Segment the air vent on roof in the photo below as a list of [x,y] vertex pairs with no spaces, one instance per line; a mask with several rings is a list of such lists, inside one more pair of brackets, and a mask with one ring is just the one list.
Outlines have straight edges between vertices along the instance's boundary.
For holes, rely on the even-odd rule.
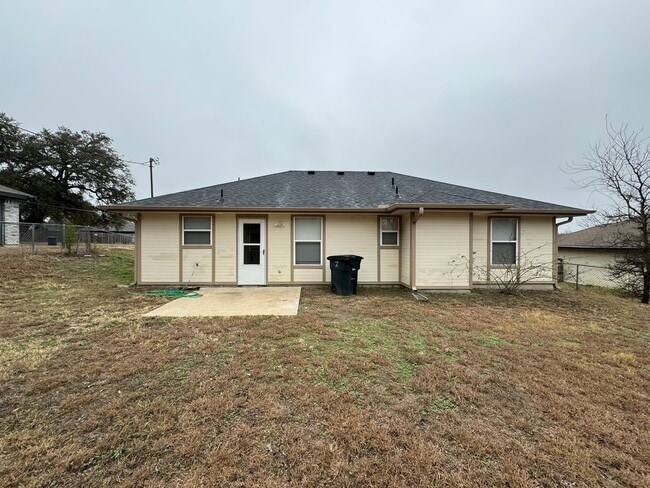
[[337,171],[337,175],[343,175],[346,173],[342,171]]
[[369,171],[366,173],[370,176],[374,176],[375,174],[375,172],[373,171]]
[[391,179],[391,186],[394,187],[395,185],[395,179],[393,176]]
[[314,175],[315,173],[316,172],[312,170],[308,170],[307,173],[309,175]]

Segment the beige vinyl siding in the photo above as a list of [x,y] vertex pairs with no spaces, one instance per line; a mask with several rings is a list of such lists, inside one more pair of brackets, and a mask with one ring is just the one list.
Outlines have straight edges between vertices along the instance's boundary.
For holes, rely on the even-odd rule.
[[[470,247],[470,215],[466,213],[442,213],[428,212],[419,217],[415,229],[411,228],[411,215],[401,216],[399,248],[379,248],[378,215],[352,214],[329,214],[324,217],[323,256],[323,267],[294,266],[292,262],[293,241],[291,214],[269,214],[267,218],[267,271],[269,284],[291,283],[292,275],[294,283],[328,283],[331,278],[327,256],[342,254],[355,254],[363,256],[358,283],[400,282],[409,287],[415,285],[419,288],[463,288],[469,286],[470,251],[474,252],[473,283],[486,282],[485,273],[489,263],[489,217],[485,215],[473,215]],[[213,235],[214,248],[180,248],[180,219],[177,213],[152,213],[142,213],[139,226],[140,268],[140,283],[177,283],[188,280],[194,270],[193,282],[200,283],[235,284],[237,280],[237,222],[235,214],[214,214]],[[549,264],[547,275],[534,281],[542,283],[552,283],[554,217],[544,216],[520,216],[519,221],[519,258]],[[411,284],[411,236],[413,229],[416,237],[415,276],[417,283]],[[587,258],[580,263],[587,264],[598,262]]]
[[323,283],[323,272],[321,268],[307,268],[295,267],[293,272],[294,276],[294,282],[299,283]]
[[553,244],[553,237],[555,230],[555,221],[554,217],[541,216],[522,216],[520,219],[520,252],[519,251],[520,266],[524,268],[532,266],[542,266],[545,268],[541,275],[530,281],[533,283],[540,282],[553,282],[554,253]]
[[214,222],[214,231],[213,240],[215,244],[215,283],[236,283],[237,255],[237,229],[236,216],[232,214],[224,214],[222,215],[215,215]]
[[141,253],[141,283],[175,283],[179,282],[180,264],[180,249],[179,245],[180,233],[179,214],[170,213],[142,213],[140,226],[141,232],[139,236]]
[[411,278],[410,274],[411,268],[411,230],[410,213],[402,216],[400,224],[401,225],[400,229],[401,265],[401,274],[400,279],[401,283],[408,287],[411,287]]
[[[358,277],[359,283],[376,283],[378,279],[378,220],[376,215],[359,215],[333,214],[326,217],[325,236],[325,257],[333,255],[345,255],[352,254],[362,256],[361,266]],[[326,260],[326,282],[330,280],[329,262]]]
[[469,286],[469,254],[470,250],[469,233],[469,214],[457,213],[426,213],[418,219],[416,226],[416,287],[421,288],[465,288]]
[[380,251],[380,281],[383,282],[394,283],[399,281],[399,265],[400,257],[398,248],[393,249],[383,248]]
[[182,249],[183,263],[182,270],[183,274],[182,279],[183,284],[189,281],[193,283],[212,283],[212,247],[204,249]]
[[483,215],[473,215],[473,240],[472,244],[473,258],[473,282],[480,282],[487,281],[487,276],[489,253],[489,233],[488,224],[489,220],[487,216]]
[[[578,279],[579,284],[613,288],[618,288],[625,282],[630,282],[638,279],[629,274],[621,280],[615,280],[612,275],[609,269],[609,265],[613,264],[619,255],[616,251],[595,249],[583,249],[559,248],[558,255],[563,261],[563,278],[565,282],[573,284]],[[576,265],[581,265],[578,272]]]
[[[285,283],[291,281],[291,251],[292,247],[291,224],[291,216],[288,214],[271,214],[268,216],[267,227],[268,236],[267,247],[267,254],[268,283]],[[319,280],[322,280],[322,271]]]
[[594,249],[582,249],[566,248],[560,247],[558,251],[558,257],[568,263],[581,264],[593,266],[606,267],[613,263],[619,254],[615,251]]

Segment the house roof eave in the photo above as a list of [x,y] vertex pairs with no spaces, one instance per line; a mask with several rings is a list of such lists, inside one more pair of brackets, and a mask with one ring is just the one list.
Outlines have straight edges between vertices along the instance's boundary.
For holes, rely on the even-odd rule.
[[489,211],[487,212],[503,211],[512,207],[510,205],[496,204],[482,204],[477,205],[473,204],[442,204],[420,203],[397,203],[385,207],[384,210],[390,213],[393,213],[400,210],[412,210],[417,211],[420,209],[442,211]]
[[564,208],[562,209],[509,209],[503,212],[505,214],[520,215],[524,214],[539,215],[552,215],[558,217],[567,217],[584,216],[597,212],[594,210],[590,210],[575,208]]
[[421,208],[425,210],[458,210],[492,212],[497,212],[503,215],[526,215],[530,214],[535,215],[550,215],[558,217],[571,216],[584,216],[595,212],[595,210],[588,210],[576,208],[540,209],[515,208],[511,205],[486,204],[484,205],[470,205],[464,204],[454,205],[415,203],[406,203],[404,204],[394,204],[388,207],[389,212],[394,212],[400,210],[418,210]]
[[596,245],[568,245],[564,244],[562,245],[558,245],[558,249],[575,249],[590,250],[613,251],[632,251],[642,249],[641,246],[637,247],[631,246],[618,246]]
[[577,209],[572,208],[560,209],[520,209],[514,208],[510,205],[496,204],[471,205],[463,204],[398,203],[390,205],[368,208],[335,207],[337,208],[315,207],[253,207],[179,206],[105,205],[98,206],[102,210],[124,214],[142,212],[182,212],[186,213],[199,212],[219,212],[224,213],[243,212],[247,213],[254,212],[269,213],[273,212],[292,213],[384,213],[391,214],[399,211],[410,210],[417,211],[421,208],[425,210],[446,211],[475,211],[508,215],[518,215],[527,214],[563,216],[580,216],[595,212],[591,210]]
[[8,191],[4,191],[0,190],[0,197],[5,199],[25,201],[32,201],[37,200],[35,196],[23,192],[17,193],[10,192]]
[[202,213],[208,212],[213,213],[269,213],[273,212],[280,213],[370,213],[385,212],[386,208],[329,208],[307,207],[212,207],[186,206],[137,206],[115,205],[104,205],[97,207],[102,210],[119,213],[163,212]]

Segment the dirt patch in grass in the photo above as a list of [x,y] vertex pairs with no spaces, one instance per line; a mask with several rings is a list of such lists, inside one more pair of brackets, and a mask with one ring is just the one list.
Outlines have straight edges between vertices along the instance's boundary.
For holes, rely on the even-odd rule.
[[129,250],[110,250],[105,257],[69,258],[59,255],[1,256],[0,318],[0,486],[499,486],[646,486],[650,484],[648,351],[650,321],[647,307],[611,294],[568,290],[511,297],[485,292],[462,295],[434,295],[428,303],[415,302],[404,290],[361,289],[359,297],[339,298],[322,289],[304,289],[299,316],[201,319],[144,318],[140,315],[166,301],[116,286],[131,281],[132,260]]

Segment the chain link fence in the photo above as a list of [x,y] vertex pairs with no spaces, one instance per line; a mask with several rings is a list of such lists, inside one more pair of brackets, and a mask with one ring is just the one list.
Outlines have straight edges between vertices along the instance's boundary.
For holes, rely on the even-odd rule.
[[616,289],[630,289],[630,284],[637,280],[637,277],[630,275],[620,278],[614,278],[611,268],[604,266],[597,266],[567,262],[560,259],[558,263],[558,281],[573,285],[578,289],[582,286],[593,286]]
[[67,224],[50,223],[0,222],[0,246],[9,248],[14,247],[28,248],[34,255],[45,248],[66,250],[68,246],[73,253],[81,250],[90,251],[95,244],[107,245],[134,245],[136,235],[132,232],[123,232],[87,226],[78,226]]

